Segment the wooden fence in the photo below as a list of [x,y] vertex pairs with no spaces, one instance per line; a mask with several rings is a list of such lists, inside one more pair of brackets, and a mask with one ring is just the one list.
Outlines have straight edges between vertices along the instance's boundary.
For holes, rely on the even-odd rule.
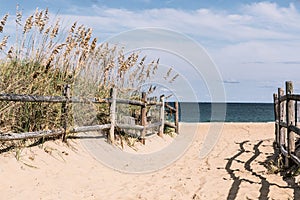
[[[132,129],[141,131],[140,137],[143,144],[145,144],[145,136],[148,129],[159,127],[158,135],[162,136],[165,126],[173,127],[178,134],[178,112],[179,114],[178,102],[175,102],[175,107],[168,105],[165,101],[164,95],[160,97],[160,101],[151,101],[147,100],[146,93],[142,93],[142,101],[135,100],[123,99],[117,99],[117,89],[113,88],[111,89],[110,98],[103,99],[95,98],[72,97],[70,94],[70,88],[67,84],[64,88],[62,96],[39,96],[29,95],[7,94],[0,94],[0,101],[29,102],[61,103],[61,109],[62,113],[61,118],[61,128],[56,130],[44,130],[32,132],[14,133],[0,133],[0,141],[16,140],[45,137],[62,136],[62,140],[65,142],[69,133],[73,133],[105,130],[109,130],[108,139],[109,143],[114,143],[115,135],[115,128],[126,129]],[[91,104],[89,103],[97,104],[108,103],[110,108],[110,124],[106,124],[90,126],[72,127],[68,124],[68,104],[77,104],[75,103]],[[141,125],[131,124],[119,124],[116,120],[116,108],[117,104],[125,104],[139,106],[141,107]],[[153,123],[148,123],[146,114],[148,106],[160,106],[160,121]],[[173,123],[165,120],[165,112],[170,112],[176,115]]]
[[290,81],[286,81],[286,90],[284,94],[284,89],[278,87],[278,93],[273,95],[274,101],[275,128],[275,141],[277,146],[284,157],[284,164],[286,168],[290,167],[294,163],[300,165],[300,158],[296,154],[296,143],[300,135],[300,129],[297,125],[298,111],[297,105],[300,100],[300,95],[293,94],[293,83]]

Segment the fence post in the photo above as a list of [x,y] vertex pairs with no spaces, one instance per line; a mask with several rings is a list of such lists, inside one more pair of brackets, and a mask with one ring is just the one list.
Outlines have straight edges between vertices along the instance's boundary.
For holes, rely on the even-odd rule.
[[[281,102],[280,99],[284,94],[284,90],[282,88],[278,88],[278,98],[279,104],[278,109],[279,117],[279,121],[280,123],[284,122],[285,112],[285,106],[284,102]],[[280,144],[280,145],[284,145],[285,147],[286,141],[285,143],[286,138],[285,129],[283,126],[279,125],[279,132],[280,138],[279,136]]]
[[279,108],[278,94],[273,93],[275,94],[273,94],[274,108],[275,124],[275,140],[277,148],[280,147],[280,139],[279,124],[279,110],[278,106]]
[[68,84],[66,86],[65,84],[62,94],[66,99],[66,102],[63,102],[62,105],[61,112],[62,110],[61,123],[62,127],[64,130],[64,132],[62,136],[62,141],[65,142],[66,142],[68,129],[68,105],[70,97],[70,87]]
[[[279,123],[283,123],[284,121],[286,112],[285,111],[285,105],[286,105],[284,101],[280,101],[280,99],[283,95],[284,97],[284,89],[280,88],[278,88],[278,97],[279,105],[278,109],[279,117]],[[286,145],[286,130],[283,126],[279,124],[279,135],[280,144],[278,145],[282,146],[281,145],[285,148],[287,148]],[[285,167],[288,168],[289,163],[289,159],[285,156],[284,161]]]
[[165,98],[163,94],[161,97],[160,95],[160,101],[162,104],[160,111],[160,118],[161,124],[158,135],[162,137],[164,132],[165,114],[164,116],[165,108]]
[[298,101],[295,101],[295,126],[298,126]]
[[288,147],[288,151],[289,157],[295,150],[295,136],[294,132],[291,131],[289,126],[291,125],[295,125],[294,121],[293,121],[295,118],[294,110],[295,112],[294,101],[289,98],[288,95],[293,93],[293,84],[291,81],[287,81],[286,84],[286,93],[287,97],[286,108],[287,126],[287,135]]
[[116,103],[117,93],[117,89],[115,88],[111,88],[110,95],[111,99],[110,108],[110,117],[111,125],[108,139],[109,143],[113,144],[114,142],[114,132],[116,120]]
[[141,125],[145,128],[142,131],[141,136],[141,140],[142,144],[145,144],[145,139],[146,131],[145,127],[147,124],[147,97],[146,92],[142,92],[142,101],[144,104],[145,105],[141,106]]
[[177,101],[175,103],[175,111],[176,109],[175,114],[175,120],[176,132],[178,135],[179,131],[179,105]]

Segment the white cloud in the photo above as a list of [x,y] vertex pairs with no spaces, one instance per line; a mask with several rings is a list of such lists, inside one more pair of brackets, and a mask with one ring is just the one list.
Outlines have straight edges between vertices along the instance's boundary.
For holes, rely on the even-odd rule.
[[[296,74],[300,74],[300,69],[297,64],[300,60],[299,58],[300,46],[300,13],[293,3],[286,7],[282,7],[275,3],[267,2],[260,2],[245,5],[234,11],[206,9],[190,10],[185,10],[166,8],[131,10],[102,7],[95,5],[89,8],[81,7],[72,7],[74,15],[61,13],[61,17],[66,22],[70,23],[76,21],[91,27],[94,29],[94,36],[98,37],[102,40],[121,32],[136,28],[147,27],[157,27],[170,29],[182,33],[187,34],[197,41],[202,43],[206,48],[219,67],[225,80],[238,80],[242,83],[245,79],[260,80],[273,80],[274,78],[289,79],[297,79]],[[287,68],[294,72],[290,74]],[[251,87],[251,83],[247,86]]]
[[[203,42],[220,69],[224,80],[238,80],[242,83],[246,82],[247,84],[238,84],[247,87],[247,90],[256,91],[259,81],[271,81],[298,80],[297,74],[300,74],[300,69],[297,64],[293,65],[285,64],[291,62],[295,63],[299,62],[300,42],[300,13],[292,3],[287,7],[281,7],[275,3],[263,2],[245,5],[235,12],[222,10],[200,9],[196,10],[160,9],[154,9],[134,11],[96,7],[91,12],[95,16],[80,16],[80,21],[93,27],[96,27],[96,31],[100,34],[104,31],[108,31],[110,35],[126,30],[139,27],[158,27],[167,28],[187,34],[199,42]],[[235,84],[227,84],[227,95],[229,102],[232,98],[255,101],[255,98],[267,98],[269,90],[264,90],[265,94],[258,97],[253,96],[249,97],[242,97],[243,93],[238,93],[230,88]],[[248,84],[247,80],[251,82],[258,84]]]
[[263,2],[261,3],[256,3],[244,6],[241,10],[234,13],[229,13],[222,11],[217,11],[206,9],[192,10],[181,10],[168,8],[133,11],[123,9],[107,8],[94,6],[88,10],[81,9],[83,13],[89,13],[89,15],[78,16],[77,14],[73,16],[64,16],[72,19],[76,19],[97,29],[101,34],[101,31],[116,32],[139,27],[158,27],[169,28],[181,32],[189,34],[195,37],[206,37],[218,41],[223,40],[233,42],[241,40],[258,39],[295,39],[298,35],[294,35],[288,30],[300,31],[300,27],[298,24],[300,17],[299,13],[296,9],[293,4],[285,8],[281,8],[276,4]]

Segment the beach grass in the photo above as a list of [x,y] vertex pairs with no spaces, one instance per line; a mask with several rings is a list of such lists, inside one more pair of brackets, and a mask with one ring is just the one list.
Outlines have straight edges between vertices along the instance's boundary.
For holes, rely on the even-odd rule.
[[[109,97],[110,88],[115,87],[127,94],[130,91],[138,91],[141,84],[155,75],[159,64],[158,60],[148,62],[145,56],[141,58],[137,52],[134,52],[129,55],[125,55],[122,47],[117,46],[106,43],[99,43],[97,38],[93,36],[92,28],[81,25],[75,22],[68,28],[63,26],[59,17],[55,17],[51,20],[48,9],[41,10],[37,8],[34,13],[26,17],[22,13],[17,6],[16,19],[11,19],[8,14],[4,15],[0,22],[0,76],[1,80],[0,87],[0,93],[6,93],[25,94],[51,96],[61,96],[64,86],[68,84],[71,86],[71,94],[75,96],[105,98]],[[0,102],[0,132],[23,132],[41,130],[54,129],[61,126],[61,117],[62,113],[60,104],[38,103],[8,102]],[[106,123],[109,121],[108,106],[104,104],[96,107],[98,124]],[[14,33],[10,35],[5,33],[6,26],[10,19],[15,21],[16,29]],[[69,116],[69,124],[73,125],[74,121],[73,116],[73,110],[71,105]],[[86,113],[85,108],[81,108],[81,114]]]

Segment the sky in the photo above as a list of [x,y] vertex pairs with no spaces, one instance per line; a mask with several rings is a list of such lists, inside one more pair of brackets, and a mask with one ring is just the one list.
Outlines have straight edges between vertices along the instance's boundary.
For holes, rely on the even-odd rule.
[[[202,47],[214,64],[221,77],[221,83],[224,88],[227,102],[272,102],[272,96],[278,87],[284,87],[284,81],[291,80],[295,85],[295,92],[300,92],[300,0],[289,1],[285,0],[271,1],[256,1],[218,0],[214,1],[194,0],[181,1],[177,0],[129,0],[125,1],[119,0],[87,0],[83,1],[75,0],[33,0],[29,1],[21,0],[0,0],[0,17],[7,13],[14,16],[16,4],[20,5],[24,15],[30,15],[37,7],[41,9],[49,8],[50,13],[63,19],[65,23],[70,24],[76,21],[93,28],[94,36],[105,42],[115,36],[124,32],[144,28],[160,28],[179,33]],[[185,60],[176,59],[169,54],[162,59],[163,65],[173,65],[176,71],[183,74],[181,81],[193,88],[199,101],[212,101],[211,83],[204,78],[192,78],[194,74],[190,63]],[[151,56],[159,56],[164,54],[156,50],[156,52],[148,52]],[[179,92],[181,96],[189,96],[184,93],[187,89],[183,89]],[[173,88],[180,90],[180,85]],[[192,54],[195,50],[189,50]],[[192,100],[187,97],[186,101]]]

